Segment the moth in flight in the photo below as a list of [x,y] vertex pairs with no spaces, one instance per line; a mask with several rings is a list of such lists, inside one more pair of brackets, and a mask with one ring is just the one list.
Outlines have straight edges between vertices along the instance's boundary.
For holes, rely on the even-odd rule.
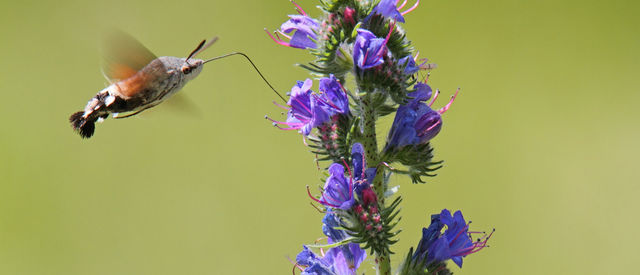
[[206,60],[193,58],[217,41],[217,36],[208,42],[204,40],[185,58],[167,56],[157,57],[132,37],[122,32],[115,32],[109,39],[103,71],[110,85],[100,91],[92,98],[88,102],[83,111],[76,112],[70,116],[69,120],[73,129],[79,133],[82,138],[90,138],[95,132],[95,123],[108,118],[112,113],[114,118],[118,119],[130,117],[138,114],[163,102],[179,91],[186,83],[199,75],[204,65],[209,62],[234,55],[241,55],[245,57],[267,84],[280,98],[284,99],[270,84],[246,54],[239,52],[234,52]]

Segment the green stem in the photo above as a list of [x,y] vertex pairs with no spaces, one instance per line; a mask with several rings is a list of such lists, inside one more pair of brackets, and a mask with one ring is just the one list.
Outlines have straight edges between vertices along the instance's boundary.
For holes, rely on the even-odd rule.
[[[360,100],[361,106],[363,134],[362,143],[365,151],[366,161],[369,167],[368,168],[374,167],[378,168],[372,183],[372,187],[376,194],[380,208],[384,208],[384,195],[386,187],[384,183],[384,173],[380,166],[380,156],[378,150],[376,132],[376,116],[375,109],[373,108],[370,95],[364,95]],[[390,256],[387,254],[376,253],[376,260],[375,258],[377,274],[382,275],[391,275]]]

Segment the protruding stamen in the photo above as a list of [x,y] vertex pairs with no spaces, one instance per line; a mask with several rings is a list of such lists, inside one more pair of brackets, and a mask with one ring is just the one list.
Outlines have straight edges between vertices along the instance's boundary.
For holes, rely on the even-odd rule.
[[[440,93],[439,89],[436,89],[435,93],[432,99],[428,105],[430,107],[432,106],[439,95]],[[429,74],[427,75],[427,79],[428,81]]]
[[314,208],[319,212],[322,214],[326,213],[325,212],[319,208],[314,204],[311,202],[310,201],[310,205]]
[[402,4],[396,8],[398,9],[396,10],[400,10],[401,9],[406,5],[407,1],[408,0],[404,0]]
[[304,16],[307,16],[307,14],[295,1],[291,0],[290,1],[296,6],[298,13],[299,13]]
[[349,166],[346,162],[347,161],[343,158],[342,160],[343,164],[346,168],[348,172],[349,177],[352,178],[352,174]]
[[323,99],[324,98],[319,97],[319,95],[315,94],[313,94],[314,98],[321,102],[326,104],[335,109],[339,110],[340,108],[335,105],[332,101]]
[[310,192],[309,186],[307,184],[306,188],[307,188],[308,195],[310,198],[318,203],[329,206],[334,208],[338,208],[340,206],[332,204],[325,201],[320,200],[314,197]]
[[456,91],[456,92],[451,98],[449,102],[449,103],[439,110],[437,111],[441,114],[444,114],[450,107],[453,102],[457,96],[459,92],[460,88],[459,87]]
[[286,34],[280,30],[277,30],[275,33],[278,39],[280,39],[279,35],[281,35],[289,39],[290,41],[291,37],[291,36]]
[[291,122],[287,122],[279,121],[269,118],[271,117],[265,116],[265,120],[266,119],[273,122],[273,123],[285,125],[292,126],[301,126],[305,124],[300,122],[299,123]]
[[[390,29],[381,48],[379,50],[376,56],[380,56],[386,47],[386,46],[395,27],[396,21],[391,21],[389,25]],[[365,59],[366,61],[366,57],[365,55]]]
[[279,104],[275,101],[272,102],[272,103],[277,106],[288,111],[289,110],[291,109],[287,106],[284,106]]
[[410,8],[403,12],[401,12],[402,17],[403,16],[407,14],[416,9],[419,4],[419,2],[421,1],[417,0],[415,4]]
[[283,41],[275,38],[267,28],[264,28],[265,31],[272,40],[278,44],[284,46],[290,47],[290,44]]
[[443,120],[439,120],[431,126],[427,128],[424,132],[427,132],[439,125],[442,121]]
[[348,95],[347,91],[340,81],[337,81],[337,82],[341,88],[341,89],[344,93],[347,97]]

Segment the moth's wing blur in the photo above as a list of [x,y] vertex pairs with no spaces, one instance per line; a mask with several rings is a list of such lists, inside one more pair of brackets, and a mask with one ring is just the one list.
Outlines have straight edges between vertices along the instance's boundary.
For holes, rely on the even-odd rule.
[[[202,118],[202,111],[194,101],[180,91],[179,93],[174,95],[161,104],[158,104],[151,106],[142,110],[131,112],[119,113],[114,115],[114,119],[119,119],[131,117],[136,116],[143,116],[152,115],[159,110],[163,113],[163,110],[171,110],[170,112],[173,114],[183,115],[190,118]],[[157,105],[162,105],[157,107]]]
[[202,110],[195,101],[193,101],[190,97],[186,95],[184,89],[175,94],[169,98],[164,105],[166,105],[167,109],[173,110],[174,113],[187,116],[193,118],[201,118],[203,114]]
[[103,62],[102,69],[105,76],[110,83],[129,78],[148,64],[157,57],[133,37],[122,31],[118,30],[113,30],[106,35],[103,44]]

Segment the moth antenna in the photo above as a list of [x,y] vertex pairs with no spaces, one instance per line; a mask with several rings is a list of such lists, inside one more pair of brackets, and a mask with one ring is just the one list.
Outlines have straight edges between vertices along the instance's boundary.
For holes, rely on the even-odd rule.
[[210,41],[205,43],[206,40],[202,41],[198,46],[189,56],[186,60],[188,60],[192,57],[194,57],[211,46],[212,45],[218,40],[218,39],[217,35],[216,37],[213,37]]
[[203,64],[216,60],[228,57],[235,55],[241,55],[247,59],[266,84],[283,100],[286,104],[287,101],[270,83],[261,72],[257,67],[247,55],[241,52],[233,52],[231,53],[212,58],[204,61]]
[[197,47],[190,53],[186,59],[186,61],[187,61],[197,53],[204,45],[206,41],[207,40],[202,40],[204,41],[201,41]]

